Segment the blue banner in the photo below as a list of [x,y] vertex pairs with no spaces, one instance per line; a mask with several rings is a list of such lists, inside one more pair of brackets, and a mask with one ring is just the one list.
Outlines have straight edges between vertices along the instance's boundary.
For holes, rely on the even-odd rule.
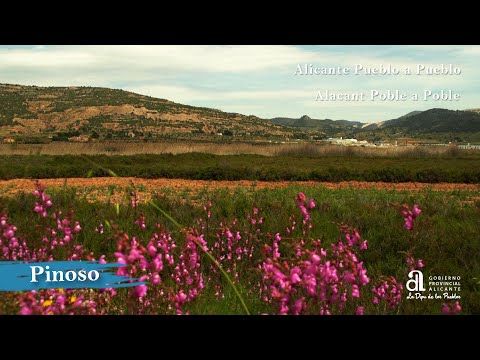
[[146,283],[130,277],[116,275],[116,268],[126,266],[125,264],[116,263],[106,264],[101,264],[97,261],[60,261],[31,263],[18,261],[0,261],[0,291],[24,291],[44,289],[63,288],[68,289],[91,288],[114,288],[138,286]]

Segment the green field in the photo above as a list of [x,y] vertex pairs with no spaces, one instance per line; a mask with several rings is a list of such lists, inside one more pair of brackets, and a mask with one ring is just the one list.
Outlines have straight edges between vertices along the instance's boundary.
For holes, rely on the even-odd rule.
[[[441,300],[421,301],[406,300],[404,295],[397,309],[389,310],[384,304],[373,305],[371,287],[381,275],[394,276],[404,285],[406,279],[405,251],[411,251],[415,257],[424,260],[424,275],[461,275],[461,296],[462,314],[480,314],[480,238],[478,234],[480,227],[480,204],[478,192],[404,192],[349,189],[329,190],[320,187],[306,189],[293,185],[286,188],[256,190],[239,188],[233,192],[223,189],[192,192],[187,190],[176,192],[169,189],[159,189],[153,199],[154,203],[184,227],[201,230],[213,254],[213,244],[226,227],[240,231],[243,241],[250,239],[256,246],[253,256],[236,261],[238,278],[235,282],[251,314],[278,313],[276,305],[262,301],[258,285],[263,280],[258,265],[266,259],[261,250],[263,244],[272,244],[272,236],[278,232],[282,237],[279,250],[282,255],[281,260],[290,261],[294,256],[293,244],[303,239],[309,248],[313,240],[320,239],[326,248],[340,239],[339,225],[343,223],[357,228],[363,238],[368,240],[368,249],[359,254],[371,280],[363,289],[357,303],[365,306],[365,314],[441,314]],[[115,262],[119,232],[123,231],[145,246],[160,223],[162,231],[169,231],[180,248],[185,241],[184,233],[150,203],[133,208],[122,203],[117,209],[116,204],[104,202],[90,203],[75,194],[74,189],[68,188],[51,192],[54,207],[66,214],[74,208],[74,219],[80,222],[82,228],[73,241],[84,246],[84,254],[90,253],[96,258],[105,255],[108,262]],[[204,253],[201,257],[201,271],[205,279],[205,286],[195,299],[184,306],[184,310],[194,314],[241,314],[245,312],[238,298],[225,279],[216,270]],[[22,193],[11,197],[0,197],[0,213],[3,209],[8,215],[10,222],[16,225],[18,239],[26,239],[29,248],[39,247],[49,219],[43,219],[33,212],[34,196]],[[313,227],[305,236],[298,232],[288,235],[285,229],[291,221],[290,215],[300,218],[300,213],[295,204],[295,196],[300,191],[305,191],[306,195],[315,199],[317,207],[311,212]],[[149,313],[139,305],[127,301],[127,289],[120,289],[105,311],[109,313]],[[403,218],[398,206],[405,203],[410,205],[417,203],[423,209],[412,232],[403,229]],[[5,293],[0,298],[0,313],[18,313],[17,294]],[[259,209],[259,214],[265,218],[263,224],[254,226],[247,218],[254,207]],[[134,221],[144,214],[146,229],[141,231]],[[59,172],[66,168],[76,171],[73,164],[67,165],[67,157],[63,157],[64,164],[58,164]],[[63,259],[66,248],[55,248],[54,259]],[[203,206],[212,201],[211,217],[208,221]],[[156,307],[153,313],[175,313],[167,307]],[[353,314],[356,307],[349,303],[342,313]],[[104,223],[105,233],[101,235],[94,229]],[[202,217],[208,225],[203,231],[198,221]],[[303,313],[319,313],[314,305]],[[29,169],[39,169],[29,157]],[[54,167],[48,168],[49,161],[42,161],[47,171],[54,171]],[[132,168],[145,165],[132,160]],[[223,267],[228,270],[232,264],[225,260]],[[213,162],[219,162],[215,157],[205,156]],[[267,162],[265,158],[252,157],[252,159]],[[173,165],[175,157],[166,157],[171,160],[169,167]],[[236,166],[235,161],[228,161],[229,166]],[[14,164],[13,158],[8,158],[9,165]],[[462,169],[456,160],[452,165]],[[198,159],[199,155],[193,155],[191,160]],[[148,296],[153,296],[153,290],[149,290]],[[175,286],[164,282],[162,286]],[[111,165],[114,170],[116,157]],[[183,171],[183,163],[177,166]]]
[[344,181],[422,182],[429,183],[445,182],[460,183],[480,183],[480,154],[468,154],[453,156],[429,156],[420,152],[417,157],[414,152],[411,157],[390,157],[332,156],[295,156],[291,155],[277,156],[245,155],[216,155],[201,153],[194,153],[174,155],[169,154],[153,155],[111,156],[103,155],[85,156],[63,155],[22,155],[2,156],[2,165],[0,169],[0,179],[29,178],[54,178],[100,176],[110,176],[107,167],[119,176],[147,178],[178,178],[204,180],[254,180],[277,181],[283,180]]

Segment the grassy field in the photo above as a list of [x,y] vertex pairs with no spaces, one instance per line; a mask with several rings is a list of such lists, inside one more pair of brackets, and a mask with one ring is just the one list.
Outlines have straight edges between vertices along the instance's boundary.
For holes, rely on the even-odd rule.
[[[480,240],[478,233],[480,226],[480,204],[478,192],[459,191],[447,192],[422,191],[418,192],[349,189],[330,190],[323,188],[306,188],[293,185],[280,189],[224,189],[191,191],[187,188],[182,190],[158,189],[153,193],[153,202],[184,227],[198,230],[203,233],[212,253],[222,259],[214,245],[222,236],[227,228],[242,235],[241,244],[250,239],[256,247],[251,256],[234,262],[224,259],[221,265],[230,272],[251,314],[278,313],[277,304],[263,301],[261,289],[263,274],[259,267],[267,256],[262,250],[265,243],[272,247],[273,235],[279,233],[283,239],[278,243],[282,261],[294,261],[295,245],[303,239],[309,249],[315,239],[320,239],[325,248],[341,239],[340,224],[347,224],[358,229],[363,239],[368,239],[368,249],[358,254],[368,272],[370,282],[362,288],[361,296],[348,304],[342,313],[353,314],[357,305],[363,305],[366,314],[441,314],[442,300],[420,301],[406,300],[404,295],[397,308],[390,309],[384,304],[373,305],[372,287],[381,276],[395,276],[403,285],[407,279],[406,252],[412,252],[416,258],[424,259],[424,275],[450,275],[461,276],[461,296],[462,314],[480,314],[480,286],[475,278],[480,278]],[[91,202],[76,194],[75,189],[49,190],[55,208],[65,214],[74,209],[74,218],[83,228],[75,237],[74,243],[83,245],[85,253],[97,258],[105,254],[108,262],[115,261],[114,252],[118,251],[119,233],[124,232],[146,246],[154,232],[170,232],[180,249],[185,241],[185,235],[152,204],[139,203],[136,208],[128,207],[130,190],[111,188],[112,193],[121,192],[123,201],[117,206],[113,201]],[[246,312],[239,299],[223,277],[219,273],[203,253],[200,270],[204,278],[205,286],[194,299],[183,306],[182,310],[195,314],[241,314]],[[8,197],[0,197],[0,211],[7,212],[9,221],[17,227],[17,238],[26,240],[30,248],[40,247],[48,219],[42,219],[33,213],[34,195],[21,193]],[[301,215],[295,203],[296,194],[301,191],[316,201],[316,207],[311,211],[312,227],[304,236],[298,229],[288,234],[285,229],[292,222],[291,215],[296,218],[300,229]],[[128,300],[127,289],[120,289],[107,305],[97,301],[97,313],[104,307],[108,313],[149,313],[145,306]],[[400,204],[418,204],[423,211],[416,221],[413,231],[403,230],[403,216],[400,212]],[[15,313],[19,311],[17,294],[5,293],[0,296],[0,312]],[[157,313],[174,313],[175,309],[166,305],[150,311]],[[66,247],[53,250],[55,259],[65,257]],[[311,303],[304,313],[318,313],[318,307]],[[252,224],[253,216],[264,217],[263,224]],[[138,226],[138,218],[144,215],[145,231]],[[204,208],[210,202],[211,215],[209,219]],[[178,289],[178,285],[162,282],[163,286]],[[159,295],[150,289],[145,298]],[[99,234],[98,228],[102,222],[105,233]],[[259,215],[254,215],[254,208],[259,209]]]
[[61,178],[70,177],[109,176],[108,168],[120,176],[146,178],[176,178],[206,180],[253,180],[276,181],[284,180],[293,181],[305,180],[322,181],[350,181],[419,182],[434,183],[441,182],[464,183],[480,183],[480,154],[467,154],[461,156],[382,157],[338,156],[314,156],[308,157],[296,155],[263,156],[259,155],[216,155],[200,153],[187,153],[189,154],[137,155],[128,156],[112,155],[81,156],[67,155],[21,155],[3,156],[0,171],[0,179],[31,178]]
[[56,141],[44,144],[6,144],[0,143],[0,155],[128,155],[159,154],[168,154],[203,153],[217,155],[232,155],[251,154],[267,156],[286,155],[290,156],[323,157],[341,156],[405,158],[438,157],[453,157],[478,156],[479,152],[474,150],[465,150],[452,146],[419,146],[365,147],[341,146],[322,143],[292,141],[282,143],[278,141],[244,141],[221,139],[215,142],[192,139],[188,141],[177,140],[149,142],[130,141],[108,141],[81,143]]
[[[480,226],[480,153],[449,148],[410,147],[377,149],[297,144],[282,145],[226,144],[158,145],[125,144],[64,144],[59,148],[3,147],[0,180],[23,179],[0,182],[0,260],[89,260],[122,261],[127,264],[127,275],[148,281],[148,286],[114,291],[72,290],[44,290],[34,293],[0,293],[0,313],[47,314],[301,314],[438,314],[446,312],[444,302],[454,306],[454,301],[439,299],[424,301],[407,299],[405,285],[411,269],[422,269],[425,276],[459,276],[461,280],[461,314],[480,314],[480,240],[478,233]],[[33,196],[34,181],[24,179],[53,179],[46,191],[54,205],[50,207],[42,196],[43,190]],[[320,187],[319,181],[332,182]],[[419,216],[414,203],[422,210]]]
[[258,154],[267,156],[273,155],[282,148],[281,145],[271,144],[267,142],[259,143],[234,143],[226,141],[213,143],[214,142],[194,141],[186,141],[143,142],[113,141],[94,142],[90,143],[60,142],[53,142],[46,144],[0,144],[0,155],[76,155],[80,154],[87,155],[126,155],[153,154],[179,154],[196,152],[203,153],[209,153],[217,155]]

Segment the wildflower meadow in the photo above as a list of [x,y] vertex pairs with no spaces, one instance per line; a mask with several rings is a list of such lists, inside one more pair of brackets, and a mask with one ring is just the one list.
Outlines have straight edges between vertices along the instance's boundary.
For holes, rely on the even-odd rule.
[[[145,201],[133,182],[127,189],[109,189],[106,200],[92,201],[81,197],[75,189],[67,187],[50,191],[40,182],[32,182],[31,192],[0,198],[0,260],[48,262],[57,260],[114,262],[127,265],[117,269],[117,274],[138,279],[146,284],[129,288],[109,289],[53,289],[0,293],[0,312],[8,314],[71,314],[94,315],[117,314],[271,314],[292,315],[459,314],[478,313],[480,309],[476,279],[479,270],[478,255],[478,205],[467,203],[468,193],[423,192],[419,193],[345,189],[330,191],[319,187],[306,192],[296,186],[280,189],[246,190],[206,190],[190,194],[164,189]],[[462,277],[461,300],[416,301],[407,299],[406,276],[415,269],[426,273],[453,273]],[[115,192],[120,193],[122,201],[112,201]]]

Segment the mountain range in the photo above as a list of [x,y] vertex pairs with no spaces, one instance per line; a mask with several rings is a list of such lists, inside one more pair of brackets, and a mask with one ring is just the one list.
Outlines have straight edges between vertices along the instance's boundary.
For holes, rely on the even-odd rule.
[[256,116],[231,113],[209,108],[190,106],[121,90],[93,87],[42,87],[4,84],[0,84],[0,135],[33,136],[47,136],[66,141],[67,137],[83,135],[91,138],[110,139],[131,137],[154,138],[206,138],[220,135],[234,136],[240,139],[277,139],[289,137],[316,137],[349,136],[368,139],[407,137],[422,137],[443,140],[454,139],[458,141],[480,137],[480,109],[470,109],[463,111],[456,111],[436,108],[424,111],[412,111],[400,117],[376,123],[364,123],[359,121],[320,119],[313,119],[306,115],[297,119],[282,117],[270,119],[262,119]]
[[363,123],[357,121],[341,120],[322,119],[322,120],[317,119],[313,119],[306,115],[304,115],[298,119],[278,117],[269,120],[275,124],[284,126],[300,128],[316,128],[321,129],[327,132],[333,132],[337,130],[341,130],[347,128],[354,128],[363,125]]
[[480,109],[472,109],[461,111],[457,111],[435,108],[424,111],[413,111],[397,118],[375,123],[362,123],[357,121],[322,119],[312,119],[305,115],[298,119],[284,118],[275,118],[270,120],[275,124],[308,131],[317,130],[329,135],[341,135],[355,137],[372,138],[372,134],[375,138],[382,137],[386,138],[399,137],[424,137],[433,139],[444,140],[452,139],[457,141],[459,134],[468,139],[480,139]]

